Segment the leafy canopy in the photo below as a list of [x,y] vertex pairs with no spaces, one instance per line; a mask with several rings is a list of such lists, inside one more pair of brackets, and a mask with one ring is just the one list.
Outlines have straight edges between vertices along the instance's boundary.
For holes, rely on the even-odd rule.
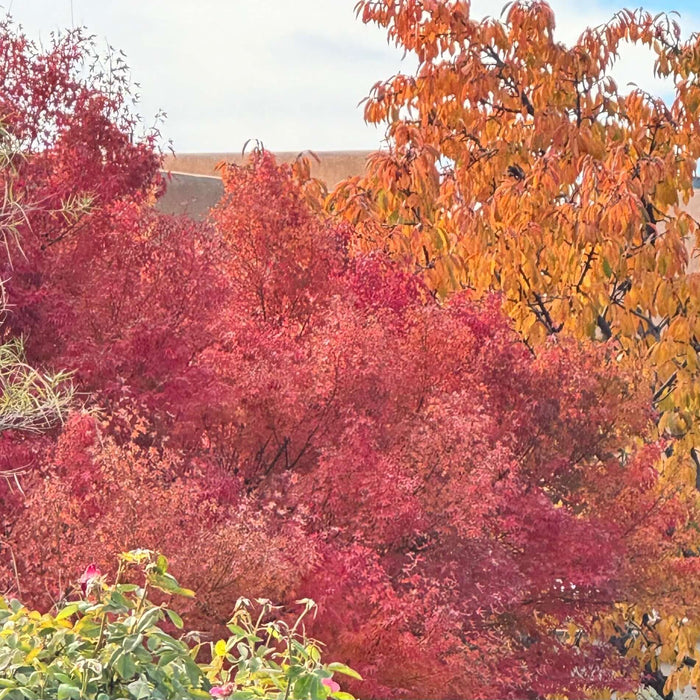
[[[362,250],[385,250],[423,279],[441,299],[466,288],[480,299],[496,291],[520,335],[535,350],[554,335],[607,341],[623,364],[640,372],[652,390],[658,436],[668,442],[657,466],[662,475],[659,500],[681,492],[693,503],[700,480],[700,294],[698,224],[687,211],[700,145],[700,36],[683,39],[678,21],[664,14],[622,10],[603,26],[584,29],[576,42],[567,46],[557,40],[554,13],[545,1],[523,0],[508,3],[500,18],[474,19],[469,1],[360,0],[356,11],[363,21],[386,28],[389,39],[418,59],[416,74],[399,74],[375,85],[364,107],[367,122],[386,125],[388,148],[371,156],[366,175],[341,183],[326,205],[356,226],[355,244]],[[640,653],[655,673],[657,656],[679,667],[678,683],[698,682],[696,639],[700,638],[700,621],[686,613],[691,604],[672,579],[667,582],[668,598],[676,598],[678,612],[651,630],[637,631],[652,609],[631,608],[626,653]],[[644,47],[654,56],[654,75],[666,79],[673,96],[668,102],[633,86],[619,87],[612,76],[621,53],[628,45]],[[697,521],[688,521],[686,559],[698,555]]]
[[[677,483],[694,483],[700,397],[698,375],[700,278],[692,271],[698,248],[697,223],[682,207],[689,200],[700,144],[699,37],[682,40],[679,23],[666,15],[624,10],[600,27],[586,29],[569,47],[556,40],[554,13],[545,2],[526,0],[508,3],[501,19],[472,19],[469,2],[360,1],[356,9],[362,20],[386,27],[390,40],[417,56],[419,66],[415,75],[400,74],[376,84],[364,108],[367,121],[386,124],[389,149],[372,155],[366,176],[343,182],[330,199],[329,207],[359,226],[358,243],[362,248],[386,248],[421,274],[441,297],[460,289],[471,289],[479,297],[496,290],[502,294],[504,308],[530,345],[538,345],[552,333],[613,340],[634,360],[642,358],[660,413],[659,434],[684,438],[666,469]],[[667,78],[675,94],[670,104],[633,86],[622,90],[610,76],[625,45],[644,45],[655,57],[655,75]]]
[[[15,510],[5,540],[16,556],[17,572],[6,566],[4,580],[41,606],[50,604],[45,591],[60,592],[61,578],[98,553],[105,568],[112,553],[139,545],[169,553],[173,572],[200,595],[182,611],[200,628],[219,631],[241,595],[291,600],[310,596],[322,611],[309,625],[335,655],[365,676],[364,692],[378,696],[487,697],[634,687],[642,669],[618,653],[611,613],[636,601],[663,601],[667,578],[684,572],[685,526],[694,512],[679,494],[659,495],[655,462],[662,448],[650,433],[650,394],[634,373],[620,370],[611,347],[585,349],[570,341],[551,344],[535,357],[522,344],[494,298],[478,301],[465,292],[439,304],[421,281],[378,254],[350,254],[351,229],[309,207],[302,184],[267,153],[257,153],[249,165],[224,170],[226,194],[208,222],[199,224],[125,206],[109,227],[63,241],[35,258],[43,271],[41,301],[26,322],[34,324],[37,351],[75,369],[75,381],[91,393],[103,416],[74,415],[55,443],[42,446],[38,459],[47,478],[28,482],[24,508]],[[90,261],[67,273],[68,260]]]
[[[367,680],[361,692],[377,697],[522,697],[528,694],[574,695],[636,688],[648,659],[658,664],[689,650],[685,611],[695,605],[694,502],[655,469],[665,445],[652,427],[651,392],[638,363],[619,366],[620,345],[590,347],[563,336],[530,352],[487,287],[464,290],[438,302],[433,283],[396,264],[382,251],[361,249],[379,230],[424,232],[431,228],[379,217],[348,225],[320,210],[316,187],[266,153],[256,153],[248,166],[224,168],[225,195],[207,223],[164,216],[147,207],[158,161],[147,141],[133,140],[110,98],[77,79],[70,41],[51,50],[60,80],[34,80],[30,69],[47,60],[12,36],[2,38],[16,75],[30,87],[26,95],[12,93],[13,77],[6,79],[28,152],[22,183],[59,203],[69,192],[87,193],[96,204],[65,226],[55,207],[21,230],[23,250],[7,289],[15,305],[8,334],[26,333],[27,360],[70,369],[90,411],[71,415],[63,429],[36,436],[0,435],[0,459],[28,465],[22,493],[2,493],[1,586],[45,611],[64,596],[69,575],[94,559],[107,572],[114,554],[140,546],[168,553],[173,573],[199,596],[182,604],[187,623],[221,639],[240,595],[282,600],[316,599],[321,613],[305,621],[335,657],[357,668]],[[657,658],[657,632],[672,619],[676,635]],[[31,124],[48,124],[44,146],[31,150]],[[433,2],[428,9],[456,19],[462,6]],[[62,116],[56,122],[39,97],[48,88]],[[330,688],[319,670],[304,692]],[[417,4],[384,5],[404,13]],[[230,670],[227,644],[220,671]],[[536,19],[538,5],[520,6]],[[460,219],[457,204],[445,225]],[[641,615],[655,608],[662,621]],[[73,85],[86,100],[71,100]]]

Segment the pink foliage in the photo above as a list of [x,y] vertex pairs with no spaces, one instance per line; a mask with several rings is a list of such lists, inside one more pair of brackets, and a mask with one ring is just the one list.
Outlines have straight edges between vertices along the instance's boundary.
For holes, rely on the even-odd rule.
[[[618,688],[628,683],[624,662],[610,644],[562,645],[552,630],[573,620],[584,627],[616,601],[650,592],[651,572],[677,544],[658,535],[688,514],[673,498],[656,509],[655,444],[645,446],[650,397],[614,366],[607,347],[587,351],[564,341],[534,357],[513,333],[495,298],[479,305],[464,292],[442,306],[412,277],[379,256],[350,256],[348,229],[309,210],[288,166],[277,166],[269,154],[257,154],[249,167],[225,170],[226,194],[206,224],[162,216],[128,203],[115,208],[108,223],[77,234],[31,259],[41,272],[33,300],[17,308],[35,357],[76,370],[76,379],[104,416],[74,415],[59,438],[44,450],[44,467],[29,484],[25,508],[16,508],[4,536],[15,553],[23,592],[44,605],[87,560],[106,567],[113,552],[138,546],[163,550],[183,583],[199,591],[191,616],[212,630],[223,623],[238,595],[264,595],[289,601],[306,594],[322,604],[314,632],[368,679],[360,693],[376,697],[521,697],[526,692],[577,694],[584,683]],[[15,575],[6,567],[3,579],[10,585]]]

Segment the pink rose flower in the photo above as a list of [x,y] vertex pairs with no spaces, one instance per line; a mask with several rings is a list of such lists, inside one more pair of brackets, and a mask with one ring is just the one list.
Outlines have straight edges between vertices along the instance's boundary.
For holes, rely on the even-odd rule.
[[91,563],[86,569],[79,580],[83,594],[84,596],[89,588],[95,580],[102,576],[102,572],[95,563]]
[[211,688],[209,692],[212,697],[219,698],[225,698],[231,695],[234,691],[234,687],[233,683],[229,682],[221,686],[215,686]]
[[340,691],[340,685],[329,678],[322,679],[322,684],[329,689],[331,694]]

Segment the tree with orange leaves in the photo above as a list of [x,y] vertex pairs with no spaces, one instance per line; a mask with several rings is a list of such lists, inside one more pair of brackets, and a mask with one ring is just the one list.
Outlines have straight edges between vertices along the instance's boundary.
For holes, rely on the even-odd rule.
[[[556,41],[554,11],[542,0],[521,0],[507,4],[500,19],[474,19],[468,0],[360,0],[355,9],[363,21],[387,28],[389,39],[419,59],[415,75],[398,75],[375,85],[364,109],[367,122],[386,124],[389,148],[370,157],[367,174],[342,183],[328,200],[328,207],[357,225],[356,245],[362,249],[384,248],[425,278],[440,299],[465,288],[480,297],[497,290],[507,313],[533,350],[549,336],[569,335],[615,343],[622,361],[642,371],[652,388],[658,416],[658,435],[669,441],[659,468],[663,474],[660,500],[681,492],[692,502],[700,474],[700,276],[690,268],[700,246],[697,223],[682,207],[692,194],[696,160],[700,154],[700,37],[682,40],[679,24],[667,16],[623,10],[601,27],[586,29],[572,46]],[[658,660],[679,664],[675,681],[697,683],[700,655],[695,648],[700,622],[689,614],[690,599],[669,581],[669,599],[656,603],[669,614],[653,625],[644,607],[625,608],[616,624],[626,633],[625,649],[655,666]],[[655,57],[655,74],[672,84],[675,99],[668,103],[636,87],[620,89],[612,76],[621,50],[628,45],[645,46]],[[679,561],[698,555],[696,545],[678,552]]]

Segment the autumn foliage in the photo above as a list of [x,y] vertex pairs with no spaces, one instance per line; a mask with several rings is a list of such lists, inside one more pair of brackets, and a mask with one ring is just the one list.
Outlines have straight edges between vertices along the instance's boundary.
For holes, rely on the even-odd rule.
[[[655,434],[668,444],[657,466],[664,482],[663,493],[683,492],[694,502],[700,482],[700,410],[698,224],[685,209],[693,190],[700,132],[699,37],[682,38],[680,22],[664,14],[622,10],[604,25],[584,29],[574,44],[558,42],[554,14],[548,4],[537,0],[508,3],[500,17],[483,19],[472,16],[470,2],[384,1],[361,0],[355,9],[362,20],[386,28],[390,41],[414,55],[419,66],[414,74],[399,74],[376,84],[365,104],[365,119],[386,126],[388,148],[370,157],[366,175],[341,183],[326,204],[356,227],[355,244],[362,250],[384,249],[408,269],[420,275],[441,298],[468,288],[478,299],[499,292],[503,308],[527,343],[535,349],[554,335],[601,341],[619,348],[622,365],[639,368],[650,388],[657,411]],[[680,685],[688,681],[698,659],[694,640],[700,637],[700,621],[683,613],[666,624],[659,640],[636,638],[653,666],[657,654],[680,669]],[[654,76],[665,79],[673,97],[665,101],[634,85],[619,86],[615,79],[617,63],[629,46],[647,49],[654,61]],[[697,554],[696,522],[690,521],[688,558]],[[650,611],[635,610],[631,629]],[[676,591],[673,578],[666,589]]]
[[[669,445],[656,431],[652,391],[636,355],[621,367],[622,342],[592,345],[560,333],[532,351],[502,307],[510,292],[487,284],[439,298],[434,281],[393,260],[378,231],[407,232],[377,213],[354,224],[322,212],[298,171],[256,151],[247,166],[222,169],[226,194],[205,223],[167,216],[149,207],[158,161],[146,141],[132,143],[127,125],[106,108],[101,88],[83,85],[88,113],[67,109],[52,140],[35,153],[27,149],[25,189],[42,188],[63,202],[70,192],[87,192],[91,203],[75,220],[41,212],[60,228],[49,241],[27,226],[7,287],[14,305],[5,333],[24,334],[31,362],[71,370],[84,400],[61,429],[36,437],[7,432],[0,436],[0,458],[27,466],[20,486],[1,492],[0,586],[45,609],[70,592],[71,580],[92,560],[106,572],[117,553],[140,546],[167,553],[178,580],[197,592],[188,620],[211,635],[222,627],[241,594],[291,601],[312,596],[321,607],[312,632],[329,645],[329,655],[353,666],[367,679],[355,690],[366,697],[537,697],[635,689],[644,677],[657,679],[658,665],[645,665],[656,648],[660,621],[680,620],[695,602],[694,501],[684,489],[668,489],[656,466]],[[434,3],[438,20],[477,30],[462,14],[465,4]],[[85,128],[81,169],[41,166],[72,160],[70,132]],[[433,179],[436,207],[443,207],[447,177]],[[521,4],[517,12],[544,22],[542,6]],[[483,206],[462,222],[481,231]],[[397,203],[399,194],[381,191],[375,200]],[[553,242],[559,214],[553,211],[548,230]],[[508,180],[498,191],[505,197],[515,185]],[[368,20],[385,5],[370,3]],[[533,205],[521,192],[522,211]]]
[[[135,544],[167,550],[184,584],[199,591],[194,618],[215,630],[241,593],[287,599],[310,595],[323,606],[316,633],[368,678],[365,692],[375,695],[496,696],[627,684],[635,678],[596,620],[617,601],[655,596],[652,568],[679,546],[667,532],[688,515],[677,499],[656,505],[655,445],[648,443],[649,397],[632,377],[617,372],[607,350],[584,352],[569,342],[551,346],[534,359],[499,311],[497,298],[476,303],[467,294],[440,306],[418,280],[378,255],[349,256],[350,230],[311,211],[289,169],[261,153],[249,167],[225,171],[226,195],[206,225],[165,217],[125,203],[105,227],[71,237],[36,256],[42,273],[39,300],[13,314],[28,330],[36,358],[72,368],[99,414],[75,414],[55,440],[43,445],[22,505],[11,518],[3,540],[17,567],[6,567],[4,581],[44,607],[64,591],[72,573],[96,554],[105,567],[114,553]],[[68,260],[81,261],[67,274]]]
[[[470,15],[470,2],[401,2],[361,1],[356,9],[363,20],[385,26],[392,41],[416,56],[420,67],[415,75],[398,75],[375,86],[364,108],[367,121],[386,124],[390,148],[371,157],[367,176],[346,182],[336,191],[331,207],[360,226],[362,246],[387,248],[420,272],[441,296],[466,287],[479,295],[501,291],[505,309],[527,341],[534,345],[557,333],[616,341],[632,358],[643,358],[660,416],[659,432],[682,440],[665,470],[675,482],[694,483],[698,465],[698,415],[699,287],[692,263],[699,247],[697,222],[682,208],[690,196],[700,140],[699,37],[682,40],[679,22],[663,14],[622,10],[603,26],[586,29],[570,47],[557,41],[553,11],[544,1],[509,3],[501,19],[478,20]],[[654,75],[667,79],[674,98],[667,103],[635,86],[619,87],[613,77],[620,53],[628,46],[646,47],[654,58]]]

